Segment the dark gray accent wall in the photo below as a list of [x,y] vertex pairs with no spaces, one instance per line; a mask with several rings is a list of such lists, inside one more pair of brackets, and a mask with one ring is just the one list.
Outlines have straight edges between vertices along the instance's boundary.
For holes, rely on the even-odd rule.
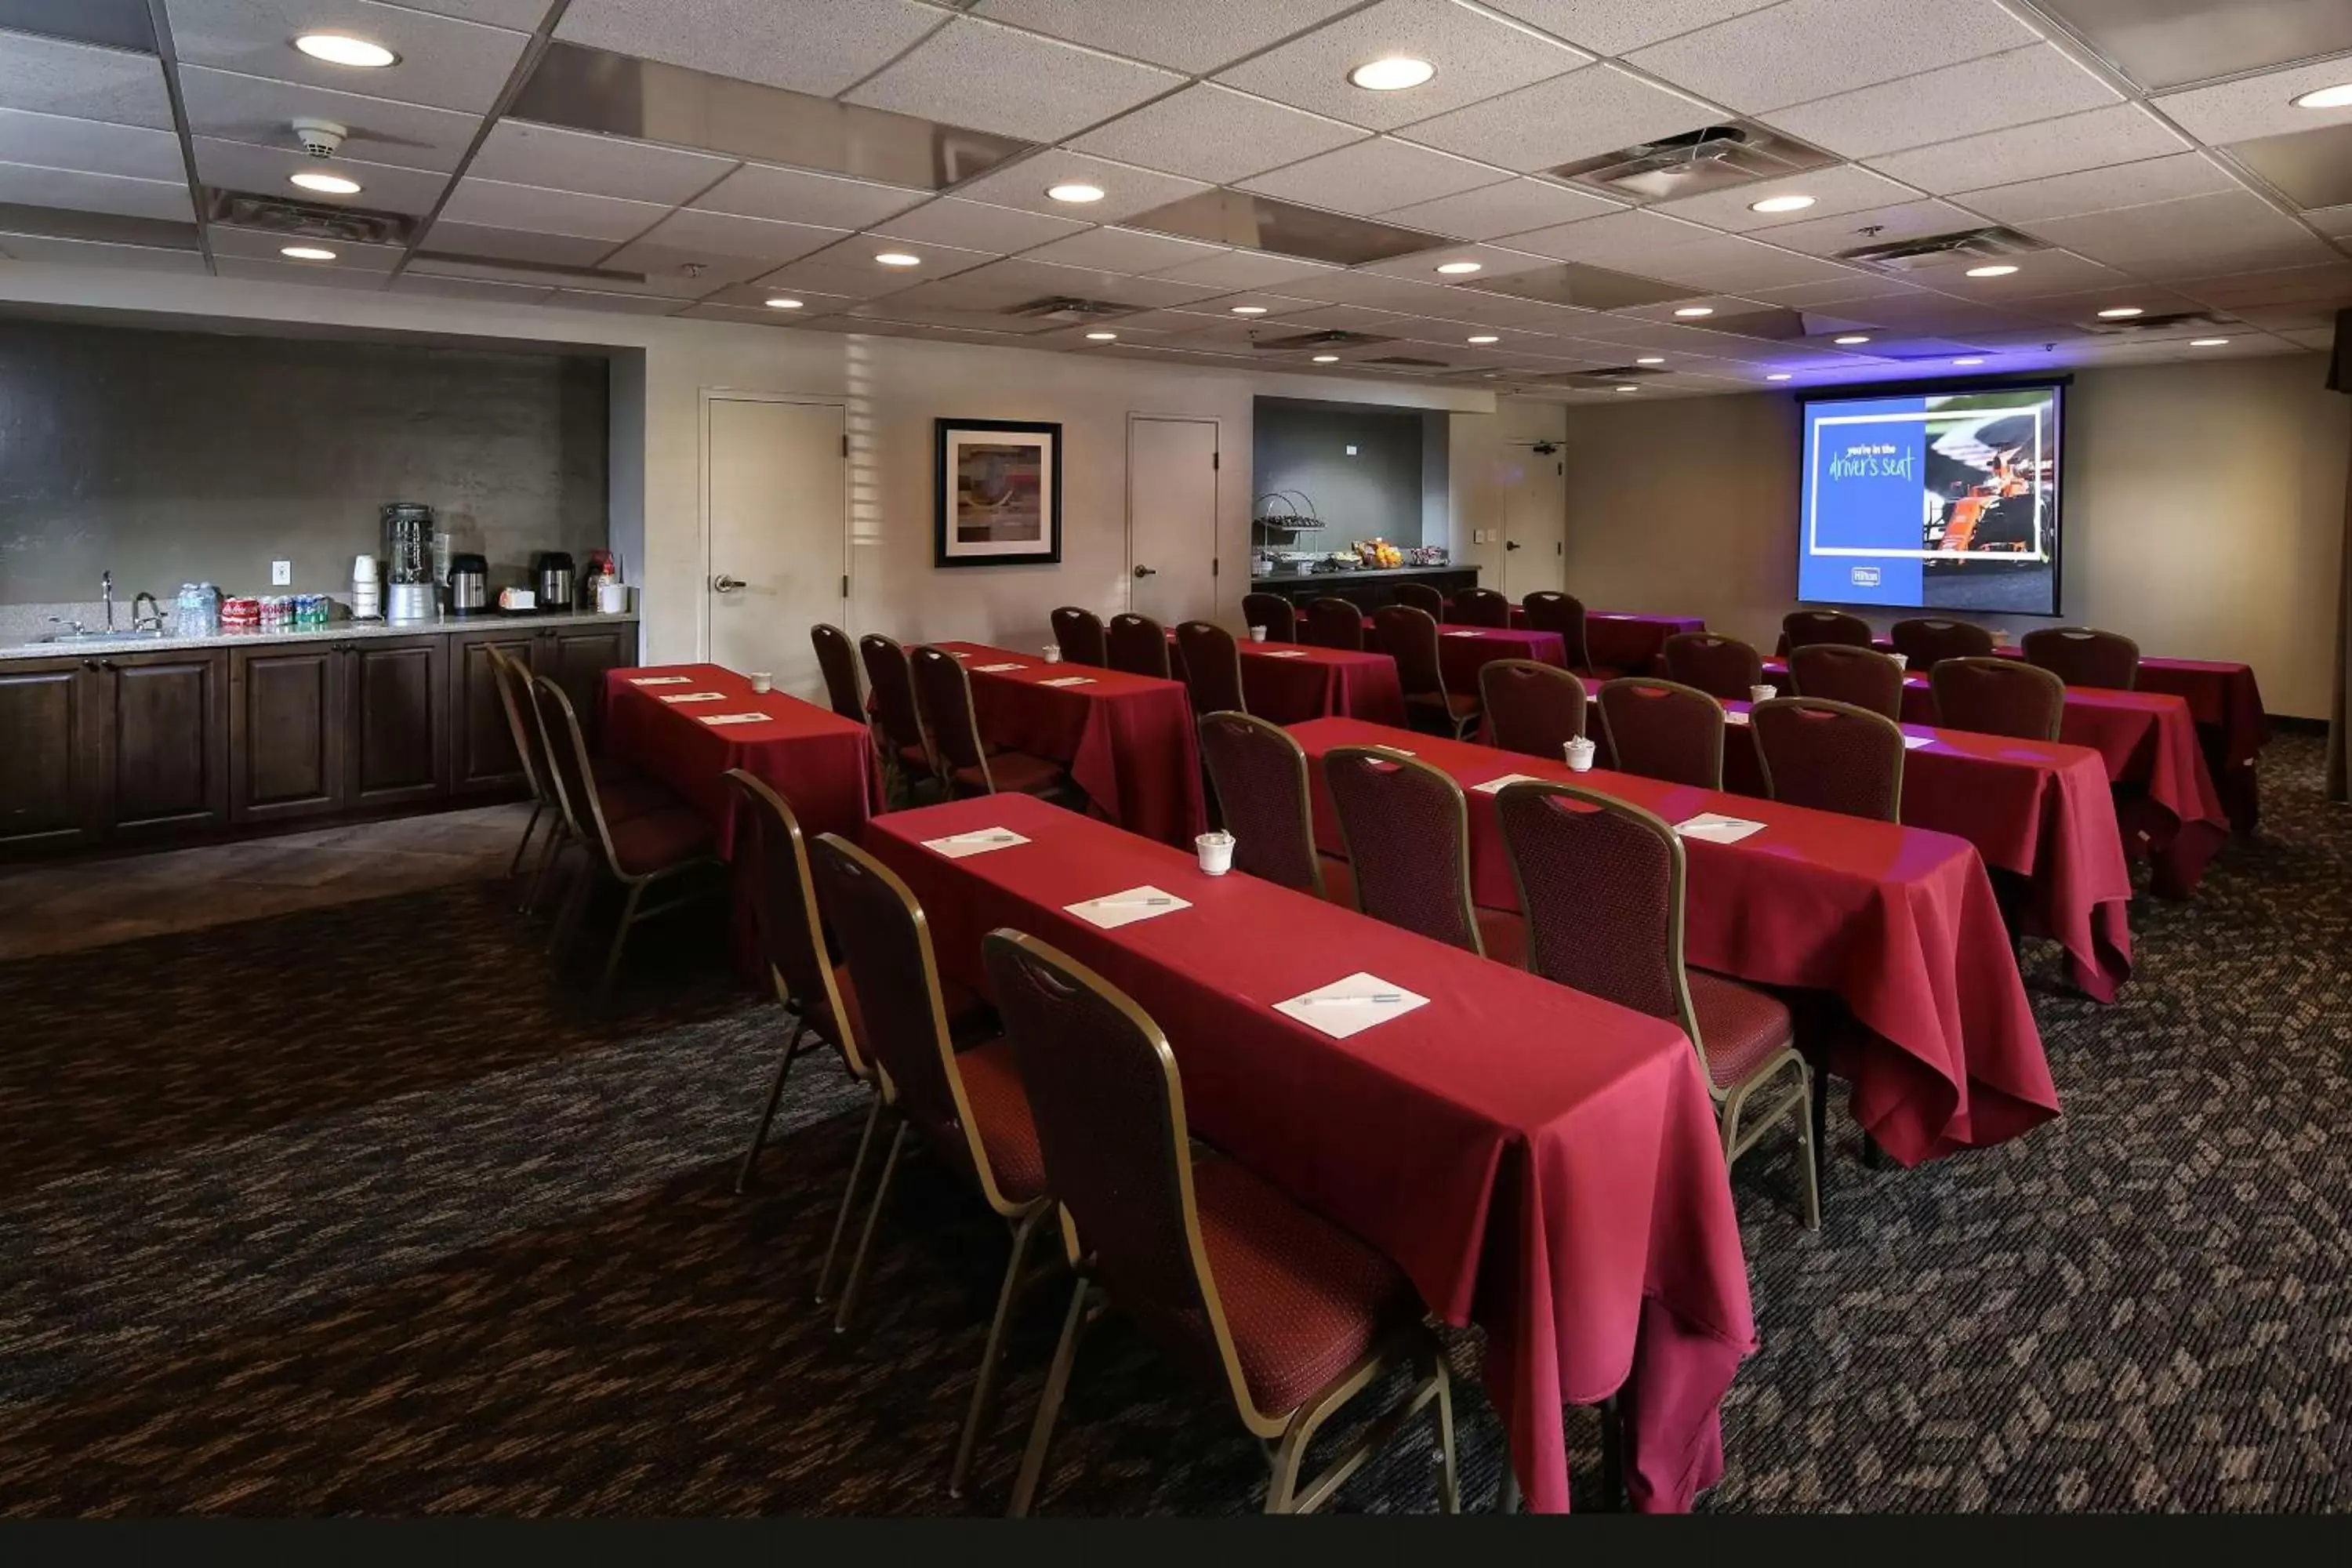
[[[602,358],[144,330],[26,321],[0,321],[0,605],[93,601],[101,571],[112,570],[119,603],[145,588],[169,605],[183,581],[210,580],[233,592],[347,592],[355,554],[382,552],[378,509],[387,500],[430,503],[458,549],[488,556],[493,588],[523,581],[537,551],[562,548],[576,556],[607,542],[608,389]],[[293,563],[291,587],[272,588],[268,564],[278,558]]]
[[[1400,546],[1445,542],[1442,516],[1425,535],[1424,417],[1422,412],[1260,397],[1255,405],[1253,489],[1259,495],[1284,489],[1306,493],[1325,525],[1320,540],[1324,548],[1337,548],[1349,541],[1379,537]],[[1442,512],[1444,478],[1442,467],[1436,477]]]

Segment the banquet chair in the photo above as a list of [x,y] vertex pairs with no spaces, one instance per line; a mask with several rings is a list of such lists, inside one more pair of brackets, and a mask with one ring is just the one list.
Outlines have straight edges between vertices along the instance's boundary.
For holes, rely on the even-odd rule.
[[1836,700],[1801,697],[1775,699],[1754,707],[1751,726],[1768,798],[1811,808],[1895,823],[1899,821],[1906,746],[1900,728],[1882,714]]
[[1211,623],[1196,620],[1181,623],[1175,629],[1176,644],[1184,664],[1185,682],[1194,712],[1202,714],[1218,711],[1246,712],[1241,661],[1236,641],[1229,630]]
[[1387,747],[1342,746],[1323,754],[1323,772],[1354,882],[1356,907],[1360,913],[1441,942],[1517,965],[1524,961],[1524,922],[1517,914],[1477,909],[1471,893],[1467,804],[1462,787],[1449,773]]
[[940,773],[946,782],[950,796],[1006,793],[1047,796],[1066,792],[1070,781],[1066,771],[1055,762],[1010,748],[992,749],[982,740],[968,675],[962,663],[942,648],[923,644],[911,655],[914,694],[924,726],[930,735]]
[[1302,614],[1299,639],[1303,643],[1352,652],[1367,651],[1366,624],[1361,609],[1350,601],[1328,594],[1307,603]]
[[1783,617],[1784,647],[1791,653],[1798,647],[1822,643],[1839,644],[1866,648],[1874,647],[1874,635],[1868,622],[1858,616],[1842,611],[1815,609],[1793,611]]
[[1579,598],[1558,591],[1541,590],[1526,595],[1521,604],[1528,629],[1555,632],[1562,637],[1566,663],[1572,671],[1588,680],[1601,681],[1615,678],[1622,671],[1594,665],[1589,650],[1587,610]]
[[1289,643],[1297,641],[1297,613],[1295,605],[1286,595],[1267,592],[1255,592],[1244,595],[1243,605],[1245,626],[1265,627],[1267,641]]
[[1442,623],[1448,617],[1445,596],[1428,584],[1407,582],[1398,584],[1393,590],[1392,602],[1422,610]]
[[1904,656],[1909,669],[1925,675],[1947,658],[1992,657],[1996,646],[1993,635],[1984,627],[1969,623],[1938,617],[1915,617],[1897,621],[1890,627],[1889,636],[1894,651]]
[[1721,790],[1725,722],[1723,707],[1705,692],[1671,681],[1644,677],[1624,677],[1603,683],[1596,698],[1612,766],[1618,770],[1666,782],[1715,790]]
[[1938,727],[2021,739],[2053,742],[2059,738],[2065,702],[2066,683],[2052,671],[2014,658],[1987,657],[1946,658],[1928,676]]
[[[1461,626],[1508,629],[1511,606],[1507,596],[1497,590],[1479,585],[1458,589],[1454,595],[1450,616],[1451,623]],[[1399,603],[1405,602],[1400,595]]]
[[1032,1243],[1052,1215],[1053,1204],[1026,1095],[1010,1047],[1001,1037],[958,1051],[951,1037],[933,944],[924,912],[904,883],[880,862],[835,834],[819,837],[811,855],[820,903],[838,938],[850,981],[846,1000],[856,1010],[863,1047],[877,1068],[882,1116],[892,1124],[891,1134],[835,1315],[835,1332],[845,1331],[866,1277],[876,1231],[910,1133],[944,1166],[970,1183],[1011,1231],[1011,1249],[950,1476],[950,1495],[961,1496],[994,1391],[1006,1327],[1016,1300],[1032,1279],[1024,1275]]
[[598,871],[608,875],[625,890],[622,913],[606,952],[593,994],[600,1005],[607,997],[630,931],[641,921],[726,889],[723,879],[646,909],[644,897],[706,870],[724,871],[712,827],[700,813],[682,800],[615,820],[606,815],[585,738],[570,699],[551,677],[532,677],[530,687],[567,830],[586,853],[587,865],[568,891],[551,947],[560,956],[583,921]]
[[861,660],[866,668],[875,724],[878,726],[886,764],[904,781],[909,794],[920,784],[939,779],[939,771],[915,696],[910,666],[904,647],[887,636],[869,633],[858,639]]
[[1554,761],[1563,760],[1565,742],[1585,734],[1588,698],[1582,680],[1568,671],[1536,660],[1503,659],[1484,664],[1479,672],[1481,695],[1487,723],[1487,743],[1500,749]]
[[1876,712],[1892,721],[1900,721],[1905,691],[1905,669],[1891,658],[1872,648],[1824,643],[1794,647],[1787,658],[1791,694],[1839,701]]
[[[1792,1115],[1799,1146],[1806,1229],[1820,1226],[1819,1174],[1811,1108],[1811,1069],[1795,1047],[1795,1026],[1789,1008],[1770,994],[1685,963],[1685,847],[1666,821],[1640,806],[1570,784],[1519,782],[1499,791],[1496,810],[1528,925],[1529,968],[1549,980],[1679,1025],[1696,1051],[1717,1116],[1727,1171],[1778,1121]],[[1759,1092],[1785,1078],[1784,1091],[1749,1106]]]
[[1423,611],[1393,604],[1376,612],[1373,624],[1376,647],[1394,659],[1408,714],[1422,714],[1441,722],[1444,733],[1458,741],[1475,730],[1482,713],[1477,697],[1452,691],[1445,681],[1438,624]]
[[2122,634],[2085,627],[2043,627],[2026,633],[2021,640],[2024,661],[2056,673],[2066,685],[2128,690],[2135,688],[2140,661],[2139,647],[2135,640]]
[[[1064,1242],[1077,1279],[1024,1453],[1007,1514],[1023,1518],[1033,1509],[1082,1330],[1107,1309],[1123,1310],[1186,1371],[1216,1389],[1259,1443],[1269,1465],[1266,1513],[1311,1513],[1409,1421],[1433,1403],[1440,1507],[1450,1514],[1459,1507],[1449,1372],[1412,1283],[1391,1260],[1225,1156],[1192,1145],[1179,1068],[1164,1032],[1128,996],[1085,965],[1035,938],[1002,929],[983,939],[984,960],[1030,1099],[1047,1184],[1060,1196]],[[1407,1364],[1412,1376],[1383,1415],[1370,1423],[1318,1476],[1300,1479],[1307,1447],[1328,1417]]]
[[838,626],[818,622],[811,627],[811,637],[826,688],[830,709],[837,715],[864,726],[870,726],[870,719],[860,687],[856,654],[848,637]]
[[1739,639],[1707,632],[1675,633],[1664,640],[1662,650],[1667,676],[1675,682],[1699,690],[1720,700],[1748,700],[1754,687],[1765,683],[1760,656],[1753,647]]
[[1097,668],[1108,668],[1108,645],[1103,623],[1094,612],[1076,606],[1062,606],[1052,611],[1049,618],[1055,640],[1065,661]]
[[1355,904],[1352,876],[1345,861],[1319,854],[1315,847],[1307,757],[1296,740],[1282,726],[1236,711],[1211,711],[1199,720],[1201,751],[1223,822],[1234,837],[1233,866],[1242,872],[1352,908]]
[[1170,646],[1165,628],[1154,619],[1129,612],[1114,616],[1108,626],[1108,667],[1116,670],[1163,679],[1171,679]]

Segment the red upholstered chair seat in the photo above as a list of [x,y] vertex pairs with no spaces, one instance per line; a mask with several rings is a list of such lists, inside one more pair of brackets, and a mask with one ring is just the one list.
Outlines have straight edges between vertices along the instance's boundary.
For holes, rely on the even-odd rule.
[[958,786],[982,790],[992,781],[997,792],[1042,795],[1058,787],[1067,779],[1064,769],[1057,763],[1021,752],[1008,750],[989,754],[985,778],[978,766],[955,769],[954,778]]
[[955,1060],[981,1142],[1003,1196],[1015,1203],[1026,1203],[1046,1194],[1045,1165],[1032,1114],[1010,1046],[1001,1038],[960,1054]]
[[[989,1037],[982,1032],[993,1028],[993,1014],[988,1003],[975,992],[952,978],[940,977],[941,996],[952,1040],[960,1052]],[[833,965],[835,986],[847,1017],[847,1026],[863,1050],[866,1035],[856,991],[846,963]],[[812,1019],[822,1034],[824,1027],[822,1019]]]
[[1744,1080],[1772,1055],[1794,1043],[1794,1025],[1789,1007],[1769,994],[1697,968],[1685,966],[1686,980],[1711,1078],[1718,1089],[1728,1089]]
[[1487,958],[1518,968],[1527,967],[1528,936],[1526,919],[1518,913],[1479,907],[1473,910],[1479,929],[1481,944]]
[[1620,678],[1628,672],[1618,668],[1594,665],[1588,667],[1578,667],[1572,672],[1591,684]]
[[1448,692],[1442,695],[1434,691],[1407,692],[1404,700],[1410,704],[1437,709],[1442,707],[1451,719],[1458,721],[1480,711],[1480,700],[1475,695]]
[[1401,1323],[1420,1316],[1420,1304],[1398,1268],[1368,1245],[1292,1201],[1231,1159],[1210,1157],[1192,1167],[1196,1207],[1210,1268],[1252,1400],[1265,1413],[1287,1413],[1318,1393]]
[[630,876],[646,876],[715,852],[715,835],[701,813],[679,804],[617,821],[608,821],[614,857],[622,871]]
[[684,805],[683,800],[666,785],[618,763],[599,762],[593,764],[593,776],[599,802],[608,823],[615,823]]
[[1335,856],[1318,855],[1325,900],[1349,910],[1355,909],[1355,887],[1352,868],[1346,860]]
[[921,745],[908,744],[897,747],[898,757],[902,767],[911,772],[927,775],[930,765],[928,753]]

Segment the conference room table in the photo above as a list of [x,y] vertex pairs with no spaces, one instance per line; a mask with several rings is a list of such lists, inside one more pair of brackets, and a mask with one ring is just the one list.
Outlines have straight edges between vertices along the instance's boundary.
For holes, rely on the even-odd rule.
[[1186,689],[1181,683],[1069,662],[1048,663],[1034,656],[971,641],[947,641],[932,644],[961,659],[968,672],[981,735],[992,746],[1020,751],[1061,763],[1103,818],[1152,838],[1186,845],[1207,826],[1196,734]]
[[[1718,1403],[1756,1341],[1746,1270],[1709,1095],[1693,1051],[1677,1027],[1244,874],[1204,875],[1192,856],[1027,797],[995,795],[887,815],[868,824],[862,842],[908,883],[925,910],[941,972],[986,994],[980,942],[992,928],[1015,928],[1059,947],[1129,994],[1164,1031],[1179,1068],[1191,1131],[1392,1259],[1437,1316],[1486,1331],[1484,1373],[1530,1506],[1559,1512],[1570,1504],[1562,1407],[1618,1396],[1629,1500],[1643,1510],[1684,1510],[1722,1470]],[[1359,1006],[1277,1008],[1359,974],[1381,990],[1427,1000],[1354,1025]],[[1107,930],[1072,907],[1150,887],[1183,905]],[[1023,842],[977,850],[938,840],[1005,828]]]
[[[2065,952],[2074,984],[2096,1001],[2111,1003],[2132,971],[2129,923],[2130,876],[2105,760],[2095,752],[2075,745],[2014,739],[1905,723],[1906,748],[1899,816],[1904,823],[1962,837],[1974,845],[1988,867],[2011,875],[2024,892],[2016,912],[2022,930],[2056,940]],[[1765,796],[1764,772],[1748,724],[1750,703],[1725,702],[1728,724],[1724,754],[1724,782],[1731,794]]]
[[1316,842],[1326,853],[1345,853],[1322,774],[1321,757],[1335,746],[1388,746],[1409,752],[1462,784],[1468,805],[1473,900],[1492,910],[1521,908],[1491,792],[1512,776],[1568,783],[1633,803],[1678,826],[1706,812],[1764,825],[1760,830],[1729,844],[1685,836],[1688,879],[1685,936],[1689,963],[1746,982],[1833,993],[1863,1026],[1828,1042],[1829,1068],[1851,1083],[1853,1114],[1886,1152],[1906,1165],[2016,1137],[2061,1112],[2041,1039],[1984,863],[1967,840],[1923,828],[1875,822],[1595,768],[1579,775],[1563,763],[1345,720],[1320,720],[1290,728],[1311,762]]
[[[1649,675],[1664,673],[1663,644],[1673,636],[1706,630],[1703,617],[1590,610],[1586,614],[1586,648],[1594,667],[1629,675]],[[1515,628],[1528,623],[1523,605],[1513,605],[1510,618]]]
[[1486,664],[1503,659],[1525,659],[1566,668],[1565,641],[1559,633],[1519,628],[1476,627],[1441,623],[1439,629],[1440,667],[1449,689],[1470,696],[1479,693],[1479,672]]
[[[1251,715],[1286,725],[1318,717],[1345,716],[1401,724],[1406,721],[1401,685],[1394,660],[1385,653],[1351,651],[1286,642],[1255,643],[1244,638],[1238,641],[1244,700]],[[1179,680],[1185,679],[1185,662],[1171,631],[1171,668]]]

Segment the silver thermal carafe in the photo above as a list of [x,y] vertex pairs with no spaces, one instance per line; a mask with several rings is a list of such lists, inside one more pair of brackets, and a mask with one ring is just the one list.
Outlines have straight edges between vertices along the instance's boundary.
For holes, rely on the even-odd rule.
[[572,555],[562,552],[545,552],[540,555],[536,570],[538,607],[541,612],[559,613],[572,611],[576,582],[575,565]]
[[451,556],[447,585],[449,612],[457,615],[479,613],[489,608],[490,597],[488,586],[488,564],[485,557],[478,553],[458,552]]

